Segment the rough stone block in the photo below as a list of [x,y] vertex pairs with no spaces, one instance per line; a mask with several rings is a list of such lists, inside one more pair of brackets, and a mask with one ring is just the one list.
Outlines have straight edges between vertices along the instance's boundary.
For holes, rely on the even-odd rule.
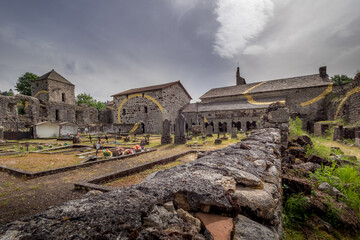
[[285,123],[289,121],[289,113],[288,109],[282,108],[280,108],[275,111],[269,112],[268,117],[270,123]]
[[231,233],[233,229],[233,219],[228,217],[224,217],[219,215],[200,213],[196,213],[196,217],[199,218],[204,225],[206,229],[210,232],[214,240],[215,239],[225,239],[223,240],[231,239]]

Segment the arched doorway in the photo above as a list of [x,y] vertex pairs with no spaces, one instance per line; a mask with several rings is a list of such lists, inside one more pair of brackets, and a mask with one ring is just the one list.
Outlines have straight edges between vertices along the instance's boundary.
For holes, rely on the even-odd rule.
[[238,131],[241,131],[241,122],[239,121],[237,122],[236,123],[236,127]]

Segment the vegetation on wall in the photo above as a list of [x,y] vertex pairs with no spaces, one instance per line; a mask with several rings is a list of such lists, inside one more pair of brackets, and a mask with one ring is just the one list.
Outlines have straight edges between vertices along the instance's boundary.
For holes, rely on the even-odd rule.
[[353,81],[353,79],[345,75],[334,75],[334,76],[330,78],[332,82],[336,85],[341,85],[349,83]]
[[95,100],[91,95],[84,93],[80,93],[82,94],[78,94],[76,98],[78,104],[82,104],[83,103],[87,104],[89,107],[93,107],[97,109],[98,111],[107,109],[106,108],[106,105],[102,102]]
[[1,91],[0,89],[0,95],[7,96],[14,96],[14,93],[12,89],[11,89],[7,91]]
[[21,94],[31,96],[31,82],[39,78],[37,75],[29,72],[26,72],[25,74],[18,78],[17,83],[16,81],[15,89]]

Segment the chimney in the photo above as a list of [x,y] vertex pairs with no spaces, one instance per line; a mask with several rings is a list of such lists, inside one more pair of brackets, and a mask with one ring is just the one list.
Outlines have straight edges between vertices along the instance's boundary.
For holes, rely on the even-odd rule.
[[236,76],[236,85],[242,85],[246,84],[246,83],[245,79],[240,76],[240,69],[241,68],[237,67]]
[[326,67],[327,66],[323,66],[319,68],[319,74],[321,78],[324,78],[328,76],[327,74]]

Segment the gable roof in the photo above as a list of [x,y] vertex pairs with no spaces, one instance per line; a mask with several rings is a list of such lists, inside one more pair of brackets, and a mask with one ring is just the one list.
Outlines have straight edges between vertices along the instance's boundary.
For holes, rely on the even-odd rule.
[[74,86],[76,86],[69,81],[59,74],[53,69],[51,71],[43,75],[34,81],[36,81],[47,80],[48,79],[56,81],[67,84]]
[[174,81],[176,82],[172,82],[158,85],[154,85],[145,87],[130,89],[116,94],[112,95],[112,97],[126,95],[138,93],[141,93],[149,91],[161,90],[172,86],[177,84],[181,85],[180,86],[189,97],[191,99],[192,99],[190,95],[181,83],[180,81]]
[[[317,74],[311,75],[303,76],[273,80],[260,82],[241,85],[218,88],[215,88],[210,90],[200,97],[200,99],[214,98],[219,97],[233,96],[240,95],[252,87],[256,88],[251,89],[248,93],[259,93],[277,91],[293,89],[314,87],[321,86],[326,86],[331,83],[328,77],[322,78]],[[255,87],[257,84],[259,86]]]

